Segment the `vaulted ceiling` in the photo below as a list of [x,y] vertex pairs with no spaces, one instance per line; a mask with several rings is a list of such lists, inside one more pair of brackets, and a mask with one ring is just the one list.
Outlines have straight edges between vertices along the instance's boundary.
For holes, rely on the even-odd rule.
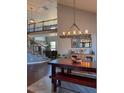
[[37,21],[46,20],[50,19],[57,18],[57,1],[55,0],[27,0],[27,15],[29,16],[27,16],[29,20],[31,17],[31,7],[32,9],[32,18],[36,20]]
[[[72,7],[73,1],[74,0],[27,0],[27,16],[29,20],[31,16],[31,6],[32,8],[32,15],[33,19],[35,19],[37,21],[45,20],[55,18],[57,18],[57,3],[60,4],[67,6]],[[91,12],[96,13],[97,9],[96,10],[97,4],[97,0],[76,0],[76,8],[87,11]]]
[[[87,11],[91,12],[96,13],[97,9],[97,0],[75,0],[76,2],[76,8]],[[58,3],[66,6],[72,7],[73,5],[73,0],[58,0]]]

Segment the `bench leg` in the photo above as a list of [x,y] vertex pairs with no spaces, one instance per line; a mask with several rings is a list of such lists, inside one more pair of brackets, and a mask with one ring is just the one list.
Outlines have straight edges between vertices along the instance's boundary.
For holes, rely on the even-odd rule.
[[62,81],[58,80],[58,86],[61,86],[61,82]]
[[71,69],[67,69],[67,74],[70,75],[71,73]]
[[56,92],[57,88],[56,80],[52,80],[54,81],[53,84],[53,91]]
[[61,68],[61,73],[64,73],[64,68]]

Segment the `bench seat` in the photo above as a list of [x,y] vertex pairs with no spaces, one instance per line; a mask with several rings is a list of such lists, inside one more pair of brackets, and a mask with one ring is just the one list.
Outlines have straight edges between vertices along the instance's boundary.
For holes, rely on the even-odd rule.
[[75,75],[70,75],[69,73],[69,75],[64,73],[60,73],[60,72],[56,74],[51,76],[50,77],[55,80],[64,81],[73,83],[83,85],[89,87],[96,88],[96,79],[92,78],[79,76]]

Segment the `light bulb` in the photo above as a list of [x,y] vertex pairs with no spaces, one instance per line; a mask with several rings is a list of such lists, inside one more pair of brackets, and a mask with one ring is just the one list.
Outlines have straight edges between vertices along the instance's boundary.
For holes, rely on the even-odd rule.
[[34,23],[36,22],[32,19],[30,19],[30,23]]
[[70,35],[70,32],[68,32],[68,35]]
[[82,34],[81,30],[80,32],[79,30],[79,34]]
[[65,32],[63,32],[63,35],[65,35]]
[[76,31],[73,31],[74,36],[76,33]]
[[85,34],[88,34],[88,29],[86,29],[85,32]]

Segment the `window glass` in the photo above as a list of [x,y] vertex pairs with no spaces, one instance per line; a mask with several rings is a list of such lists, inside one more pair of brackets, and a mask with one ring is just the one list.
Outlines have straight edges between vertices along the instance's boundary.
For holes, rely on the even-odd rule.
[[56,50],[56,43],[57,42],[53,41],[51,42],[50,43],[50,49],[52,50]]

